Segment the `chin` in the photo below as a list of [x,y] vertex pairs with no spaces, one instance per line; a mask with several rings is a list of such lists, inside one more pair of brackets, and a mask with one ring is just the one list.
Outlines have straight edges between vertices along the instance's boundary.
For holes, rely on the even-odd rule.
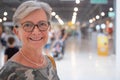
[[31,49],[38,50],[39,49],[40,51],[43,47],[39,45],[40,46],[31,46]]
[[45,44],[37,43],[33,44],[32,43],[31,47],[36,49],[40,49],[44,47]]

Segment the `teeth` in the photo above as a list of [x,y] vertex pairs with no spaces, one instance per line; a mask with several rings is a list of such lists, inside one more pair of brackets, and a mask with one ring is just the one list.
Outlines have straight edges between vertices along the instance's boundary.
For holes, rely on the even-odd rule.
[[40,39],[44,39],[42,37],[40,38],[30,38],[30,40],[37,41],[42,40]]

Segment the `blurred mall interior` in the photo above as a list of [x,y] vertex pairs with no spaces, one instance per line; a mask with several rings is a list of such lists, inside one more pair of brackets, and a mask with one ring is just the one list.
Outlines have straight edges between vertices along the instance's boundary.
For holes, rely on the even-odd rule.
[[[120,1],[118,0],[39,0],[49,3],[52,8],[53,8],[53,12],[51,13],[52,17],[53,15],[51,23],[52,28],[49,35],[49,40],[48,42],[49,46],[45,47],[44,52],[49,54],[54,57],[57,66],[58,74],[60,78],[60,80],[120,80],[120,68],[119,70],[120,64],[120,37],[119,35],[120,31],[118,31],[120,26],[120,19],[119,21],[120,15],[120,7],[119,5]],[[13,36],[15,37],[16,41],[16,46],[20,47],[22,45],[19,40],[14,34],[12,31],[13,27],[12,17],[14,12],[19,5],[26,0],[0,0],[0,22],[4,27],[4,31],[1,35],[0,39],[4,39],[3,44],[4,46],[0,48],[0,69],[4,64],[4,52],[7,45],[4,41],[8,42],[7,41],[8,37]],[[58,37],[62,37],[63,38],[58,38]]]

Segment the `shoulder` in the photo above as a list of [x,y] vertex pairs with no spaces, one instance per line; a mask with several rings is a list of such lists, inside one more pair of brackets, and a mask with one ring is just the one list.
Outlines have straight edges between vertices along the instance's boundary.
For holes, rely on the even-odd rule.
[[25,73],[28,69],[25,68],[16,63],[16,62],[9,61],[1,68],[0,73],[0,80],[17,80],[15,79],[20,80],[25,80]]
[[55,61],[53,57],[49,55],[46,55],[50,61],[54,69],[56,69],[56,65]]
[[8,54],[9,50],[8,46],[5,50],[5,54]]
[[2,71],[3,72],[14,71],[19,65],[18,66],[15,62],[11,61],[7,61],[9,62],[6,62],[4,66],[0,69],[0,73]]
[[18,50],[19,50],[19,47],[15,46],[14,48]]
[[7,51],[11,48],[7,47],[6,46],[5,51]]
[[14,67],[13,69],[13,64],[8,62],[0,69],[0,80],[2,79],[3,80],[7,80],[7,77],[16,70],[15,69]]
[[15,46],[14,49],[15,51],[19,51],[19,48]]

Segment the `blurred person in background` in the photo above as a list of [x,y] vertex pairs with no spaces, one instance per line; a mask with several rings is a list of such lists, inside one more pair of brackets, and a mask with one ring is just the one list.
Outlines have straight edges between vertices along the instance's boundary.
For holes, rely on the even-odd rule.
[[3,37],[2,39],[3,31],[3,26],[0,22],[0,69],[4,64],[4,52],[6,45],[6,41],[5,41]]
[[5,35],[3,33],[3,26],[4,25],[0,24],[0,42],[2,47],[6,47],[6,42],[4,38],[1,36]]
[[62,42],[62,53],[64,56],[65,48],[65,42],[67,38],[68,34],[65,28],[62,28],[61,30],[61,34],[60,38]]
[[44,48],[45,48],[45,53],[48,55],[50,55],[50,51],[52,43],[52,35],[53,37],[51,30],[48,34],[48,40]]
[[10,58],[2,68],[0,71],[0,80],[59,80],[57,73],[57,72],[54,60],[51,56],[44,55],[42,50],[47,42],[48,38],[48,32],[50,31],[51,25],[50,27],[51,13],[51,8],[47,3],[41,2],[35,0],[33,1],[27,1],[21,4],[17,9],[13,16],[13,21],[15,26],[14,31],[14,32],[18,37],[21,40],[22,44],[21,49],[11,58]]
[[5,50],[5,62],[9,60],[13,55],[19,51],[19,49],[16,45],[15,47],[15,41],[14,37],[9,37],[7,41],[8,46],[7,47]]
[[57,30],[59,31],[56,31],[55,36],[55,40],[53,44],[52,53],[52,55],[55,59],[59,60],[63,58],[62,48],[63,46],[63,42],[61,38],[61,30]]

